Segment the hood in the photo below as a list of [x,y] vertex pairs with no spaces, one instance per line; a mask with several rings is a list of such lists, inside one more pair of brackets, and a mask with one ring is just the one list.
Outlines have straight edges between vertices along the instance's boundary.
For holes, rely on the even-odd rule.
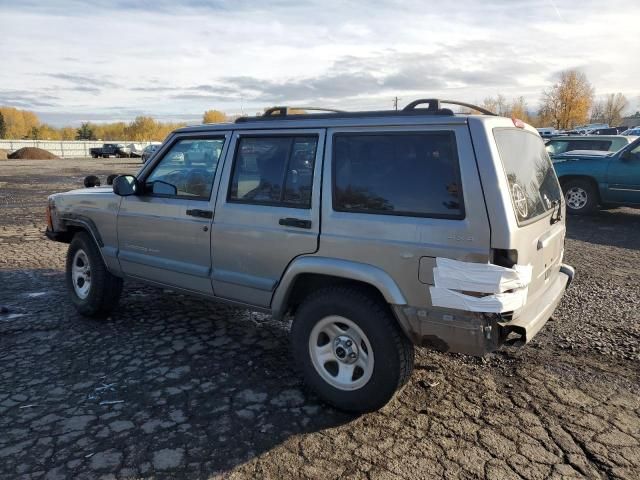
[[48,197],[50,199],[54,199],[55,197],[64,196],[87,195],[102,194],[106,194],[108,193],[113,194],[113,190],[112,186],[102,186],[100,187],[82,188],[53,194]]

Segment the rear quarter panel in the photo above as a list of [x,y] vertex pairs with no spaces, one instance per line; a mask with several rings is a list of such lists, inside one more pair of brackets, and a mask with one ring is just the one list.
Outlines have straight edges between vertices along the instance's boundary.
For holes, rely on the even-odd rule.
[[[327,152],[324,165],[322,193],[322,221],[320,245],[317,255],[325,257],[348,260],[377,267],[390,275],[405,296],[408,304],[417,307],[431,307],[431,301],[428,286],[434,282],[431,277],[436,257],[440,256],[468,261],[487,262],[489,255],[490,231],[473,149],[466,124],[459,123],[455,125],[431,125],[394,127],[390,126],[337,128],[327,131]],[[333,135],[347,132],[351,133],[393,132],[452,131],[455,135],[459,161],[465,215],[464,219],[449,219],[401,216],[335,211],[333,207],[332,189]]]

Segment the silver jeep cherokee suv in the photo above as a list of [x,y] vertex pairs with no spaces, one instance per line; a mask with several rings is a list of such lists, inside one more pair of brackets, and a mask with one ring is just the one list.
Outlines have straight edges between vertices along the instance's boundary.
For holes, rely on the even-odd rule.
[[[309,386],[325,401],[344,410],[361,412],[379,409],[407,382],[413,367],[414,345],[480,356],[507,342],[525,344],[541,329],[555,309],[574,273],[572,268],[562,264],[565,229],[565,206],[553,167],[536,130],[518,120],[503,118],[474,106],[483,115],[458,115],[440,105],[465,103],[427,99],[415,101],[400,111],[290,114],[286,107],[274,107],[258,118],[240,118],[234,123],[187,127],[175,131],[136,176],[119,175],[111,187],[87,188],[49,196],[47,237],[70,244],[65,269],[70,298],[82,316],[103,317],[115,307],[126,277],[269,313],[276,318],[292,315],[291,341],[294,358]],[[185,162],[181,151],[201,151],[197,161]]]

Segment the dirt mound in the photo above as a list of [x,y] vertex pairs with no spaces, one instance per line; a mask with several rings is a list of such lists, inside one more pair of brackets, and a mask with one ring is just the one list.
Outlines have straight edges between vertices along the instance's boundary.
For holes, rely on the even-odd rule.
[[24,147],[8,155],[9,159],[18,159],[39,160],[43,159],[48,160],[58,159],[59,157],[46,150],[34,147]]
[[0,150],[0,160],[7,160],[8,158],[8,151],[1,149]]

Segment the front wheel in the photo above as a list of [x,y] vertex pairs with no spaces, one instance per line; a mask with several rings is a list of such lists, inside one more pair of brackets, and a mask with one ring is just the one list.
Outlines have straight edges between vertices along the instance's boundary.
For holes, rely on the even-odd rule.
[[70,244],[67,255],[66,268],[66,284],[73,304],[81,315],[89,317],[106,317],[117,304],[123,285],[122,279],[111,274],[106,268],[97,246],[91,237],[85,231],[76,234]]
[[596,189],[589,181],[577,179],[578,180],[570,180],[564,183],[563,187],[568,214],[585,215],[593,213],[596,209],[598,204],[598,194]]
[[342,410],[361,413],[377,410],[389,402],[397,390],[406,383],[413,369],[414,353],[413,346],[400,329],[388,306],[382,301],[362,290],[350,287],[333,287],[321,290],[308,297],[298,309],[291,331],[292,350],[297,365],[301,368],[307,385],[324,401]]

